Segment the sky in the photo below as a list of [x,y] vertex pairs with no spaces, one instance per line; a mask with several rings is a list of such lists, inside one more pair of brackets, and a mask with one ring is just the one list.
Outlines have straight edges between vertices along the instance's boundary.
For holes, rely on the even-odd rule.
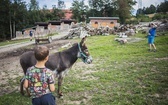
[[[39,3],[40,8],[43,8],[44,5],[47,5],[47,8],[51,9],[52,7],[52,5],[56,5],[57,7],[57,4],[58,0],[37,0]],[[156,6],[162,2],[164,2],[164,0],[142,0],[142,7],[149,7],[152,3],[155,7]],[[73,0],[63,0],[65,4],[67,9],[71,7],[71,2],[72,4]],[[138,4],[136,4],[136,5],[132,7],[136,10],[138,9]],[[88,0],[85,0],[85,5],[88,5]],[[29,0],[23,0],[26,1],[28,3],[31,1]],[[137,1],[139,0],[135,0]]]
[[[155,7],[156,6],[162,2],[166,1],[164,0],[142,0],[142,8],[145,7],[149,7],[152,3]],[[134,6],[134,10],[135,8],[137,11],[138,7],[138,3]],[[139,0],[135,0],[138,2]]]
[[[57,7],[57,4],[58,0],[35,0],[39,2],[40,9],[41,7],[42,9],[44,5],[47,5],[47,8],[51,9],[52,7],[52,5],[56,5]],[[66,9],[69,9],[70,8],[73,1],[74,0],[63,0],[66,6]],[[87,1],[89,0],[85,0],[85,4],[89,4],[88,3]],[[23,0],[26,1],[27,3],[31,1],[29,0]]]

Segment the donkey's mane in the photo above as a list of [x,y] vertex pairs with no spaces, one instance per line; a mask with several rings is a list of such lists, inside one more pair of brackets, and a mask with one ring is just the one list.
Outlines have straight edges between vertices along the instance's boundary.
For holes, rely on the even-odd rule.
[[78,47],[78,43],[74,43],[73,46],[60,52],[61,53],[66,53],[73,52],[79,49],[75,47]]

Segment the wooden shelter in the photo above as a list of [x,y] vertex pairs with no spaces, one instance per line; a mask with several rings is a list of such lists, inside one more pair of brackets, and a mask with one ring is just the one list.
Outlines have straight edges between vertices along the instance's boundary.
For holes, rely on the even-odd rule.
[[89,17],[90,21],[91,27],[95,28],[104,27],[108,27],[112,28],[117,25],[118,25],[118,23],[119,17]]
[[50,23],[46,22],[35,22],[35,25],[38,26],[43,26],[45,28],[43,29],[48,29],[48,24]]
[[61,23],[66,24],[72,25],[71,24],[72,22],[76,23],[76,20],[72,19],[60,19]]

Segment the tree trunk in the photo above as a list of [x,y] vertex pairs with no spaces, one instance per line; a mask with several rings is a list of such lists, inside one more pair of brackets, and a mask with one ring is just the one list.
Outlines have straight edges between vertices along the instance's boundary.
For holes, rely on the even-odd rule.
[[10,21],[10,39],[12,39],[12,27],[11,18]]
[[11,38],[15,38],[16,37],[15,32],[15,22],[14,20],[13,27],[13,37]]

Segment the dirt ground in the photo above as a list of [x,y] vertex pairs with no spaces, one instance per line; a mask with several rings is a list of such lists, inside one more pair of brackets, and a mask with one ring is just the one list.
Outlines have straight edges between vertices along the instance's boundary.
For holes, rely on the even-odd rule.
[[[20,55],[27,51],[32,50],[36,46],[35,44],[24,47],[20,48],[19,48],[13,51],[11,51],[9,50],[8,52],[0,53],[0,84],[0,96],[5,95],[3,94],[9,93],[15,91],[19,91],[19,82],[20,78],[24,75],[19,62]],[[48,44],[46,43],[42,43],[42,44],[47,46],[50,50],[50,53],[56,52],[60,50],[61,46],[63,46],[69,43],[74,44],[72,43],[76,43],[75,42],[71,40],[53,40],[52,43]]]

